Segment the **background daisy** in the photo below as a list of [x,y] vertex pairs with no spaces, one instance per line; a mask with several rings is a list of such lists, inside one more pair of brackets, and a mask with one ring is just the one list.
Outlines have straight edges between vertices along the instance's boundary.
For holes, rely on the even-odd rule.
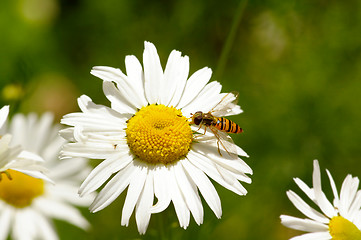
[[[199,192],[218,218],[222,217],[221,205],[219,197],[209,177],[226,188],[240,195],[245,195],[247,191],[239,181],[250,183],[251,179],[245,174],[252,174],[252,169],[237,155],[248,156],[245,152],[234,143],[230,143],[234,150],[232,154],[228,154],[222,149],[222,157],[218,151],[217,140],[213,133],[208,131],[194,138],[189,122],[192,113],[199,111],[208,112],[227,95],[221,92],[221,85],[217,82],[208,83],[211,76],[211,70],[207,68],[200,69],[189,77],[189,59],[176,50],[172,51],[163,72],[155,46],[146,41],[143,56],[143,68],[135,56],[127,56],[125,60],[127,76],[119,69],[108,67],[94,67],[91,73],[103,80],[103,92],[111,103],[111,108],[94,104],[90,98],[84,95],[77,99],[82,112],[65,115],[60,123],[73,126],[60,132],[67,139],[74,142],[65,145],[62,152],[63,159],[74,157],[85,157],[95,159],[104,159],[90,174],[80,187],[80,194],[85,195],[94,191],[110,179],[99,193],[89,209],[93,212],[100,211],[110,204],[128,187],[128,191],[122,212],[121,224],[127,226],[134,209],[139,233],[143,234],[147,230],[151,214],[164,211],[172,201],[181,227],[188,228],[191,213],[197,225],[203,223],[203,209]],[[225,103],[214,111],[214,116],[241,114],[241,108],[233,103],[235,96],[230,94]],[[154,195],[158,202],[153,206]],[[199,128],[194,126],[194,131]]]
[[[38,154],[45,160],[44,164],[49,170],[49,177],[54,180],[55,184],[32,178],[17,172],[12,172],[14,175],[13,180],[8,180],[0,183],[0,239],[6,239],[9,233],[15,239],[58,239],[51,218],[62,220],[85,230],[89,228],[89,223],[73,205],[80,206],[88,206],[93,198],[90,195],[81,199],[76,192],[81,180],[90,172],[86,159],[79,159],[71,162],[67,160],[61,161],[58,158],[58,154],[64,142],[62,138],[58,136],[59,125],[53,125],[53,117],[51,113],[47,113],[38,118],[34,113],[27,116],[20,114],[14,116],[8,126],[7,130],[13,135],[12,144],[18,144],[30,152]],[[13,199],[16,195],[18,200]]]
[[309,232],[300,236],[292,238],[294,240],[310,240],[314,239],[323,240],[352,240],[361,239],[361,190],[358,190],[359,184],[359,179],[348,174],[343,183],[339,195],[334,181],[329,171],[326,171],[329,178],[334,198],[332,204],[326,197],[321,188],[321,178],[318,160],[314,160],[313,183],[313,188],[309,188],[303,181],[298,178],[293,179],[300,188],[313,202],[322,211],[316,210],[300,198],[297,194],[290,190],[287,192],[287,196],[297,209],[303,213],[307,218],[304,219],[285,215],[281,215],[281,221],[284,226],[298,230]]
[[23,150],[22,146],[17,144],[10,146],[10,144],[12,137],[5,129],[5,123],[7,120],[9,112],[9,106],[5,106],[0,109],[0,180],[4,177],[11,179],[11,175],[8,170],[12,169],[23,173],[36,178],[41,178],[48,181],[53,182],[43,173],[48,171],[42,164],[43,160],[39,155],[32,152],[27,151]]

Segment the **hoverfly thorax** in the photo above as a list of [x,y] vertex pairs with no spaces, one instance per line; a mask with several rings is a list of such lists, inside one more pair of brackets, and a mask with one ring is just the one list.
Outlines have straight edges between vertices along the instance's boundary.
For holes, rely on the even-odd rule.
[[202,122],[205,126],[209,126],[214,125],[216,124],[217,120],[209,111],[208,113],[204,113],[203,116],[203,122]]

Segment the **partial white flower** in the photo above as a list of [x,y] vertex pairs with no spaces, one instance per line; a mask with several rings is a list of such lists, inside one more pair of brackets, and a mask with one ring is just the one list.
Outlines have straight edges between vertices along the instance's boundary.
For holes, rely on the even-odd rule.
[[47,240],[58,239],[57,235],[52,222],[53,218],[65,221],[85,230],[91,226],[75,206],[89,206],[93,199],[92,194],[81,199],[76,192],[80,183],[90,172],[86,159],[78,159],[75,161],[68,160],[60,161],[58,155],[65,141],[58,134],[60,127],[59,125],[53,125],[53,117],[51,113],[47,113],[38,118],[34,113],[27,116],[20,114],[15,115],[8,126],[3,126],[5,130],[13,135],[11,144],[20,145],[29,152],[40,155],[45,160],[44,164],[49,170],[49,176],[56,184],[51,183],[25,175],[15,169],[9,170],[12,180],[5,178],[0,183],[0,239],[7,239],[9,234],[14,239],[42,239]]
[[356,240],[361,239],[361,190],[358,190],[359,184],[359,179],[348,174],[342,185],[341,190],[339,195],[334,181],[329,171],[326,170],[329,178],[334,197],[332,204],[321,189],[321,178],[318,160],[314,160],[313,183],[313,188],[308,187],[303,181],[298,178],[294,179],[296,183],[307,196],[319,209],[319,211],[313,208],[294,192],[290,190],[287,192],[287,196],[297,209],[303,213],[308,218],[299,218],[285,215],[281,215],[281,221],[283,225],[293,229],[310,232],[290,239],[294,240]]
[[[221,147],[222,156],[218,151],[218,140],[208,127],[206,133],[197,126],[190,126],[190,117],[197,111],[208,112],[214,110],[212,114],[217,117],[242,113],[240,107],[234,103],[235,98],[234,94],[220,93],[221,85],[217,82],[209,82],[212,71],[206,67],[197,71],[188,78],[189,70],[189,58],[175,50],[170,53],[164,72],[156,49],[152,43],[146,42],[143,57],[143,67],[135,56],[129,56],[125,58],[126,75],[119,69],[108,67],[94,67],[91,73],[103,80],[103,91],[111,104],[111,108],[93,103],[89,97],[84,95],[77,100],[82,112],[65,115],[60,122],[71,127],[60,132],[63,137],[73,142],[65,145],[62,152],[62,158],[84,157],[92,159],[105,159],[90,174],[79,188],[81,196],[93,192],[105,184],[90,207],[91,212],[97,212],[108,206],[127,188],[127,193],[122,213],[121,224],[127,226],[134,209],[138,230],[141,234],[145,234],[152,213],[163,212],[172,201],[181,227],[188,228],[191,213],[197,224],[203,223],[203,209],[199,192],[218,218],[222,215],[220,199],[209,177],[226,188],[240,195],[248,193],[239,181],[251,183],[251,179],[245,174],[252,174],[252,169],[238,156],[248,156],[243,150],[232,142],[227,142],[232,150],[229,154]],[[222,105],[214,108],[223,98]],[[154,195],[158,202],[153,205]]]
[[10,169],[15,170],[36,178],[40,178],[52,182],[44,173],[48,170],[42,166],[43,159],[38,155],[28,151],[23,150],[23,148],[19,145],[10,146],[10,143],[12,136],[4,130],[5,126],[4,125],[7,120],[9,112],[9,106],[5,106],[0,109],[0,181],[4,176],[11,179],[11,176],[8,171]]
[[3,106],[0,110],[0,129],[2,128],[4,124],[7,120],[9,112],[9,106],[7,105],[8,106]]

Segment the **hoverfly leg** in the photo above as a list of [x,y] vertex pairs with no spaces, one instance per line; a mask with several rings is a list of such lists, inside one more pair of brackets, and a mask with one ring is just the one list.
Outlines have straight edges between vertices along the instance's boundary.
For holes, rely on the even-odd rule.
[[198,130],[197,128],[196,132],[200,132],[199,131],[202,126],[202,124],[200,124]]
[[222,156],[219,145],[219,141],[217,139],[217,145],[218,149],[217,149],[221,157],[222,157]]

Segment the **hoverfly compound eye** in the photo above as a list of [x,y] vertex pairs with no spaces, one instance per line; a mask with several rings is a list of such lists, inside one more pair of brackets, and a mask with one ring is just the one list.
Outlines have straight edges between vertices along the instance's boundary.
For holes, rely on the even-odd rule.
[[195,125],[200,125],[202,121],[203,117],[203,113],[200,111],[196,112],[193,116],[193,121]]

